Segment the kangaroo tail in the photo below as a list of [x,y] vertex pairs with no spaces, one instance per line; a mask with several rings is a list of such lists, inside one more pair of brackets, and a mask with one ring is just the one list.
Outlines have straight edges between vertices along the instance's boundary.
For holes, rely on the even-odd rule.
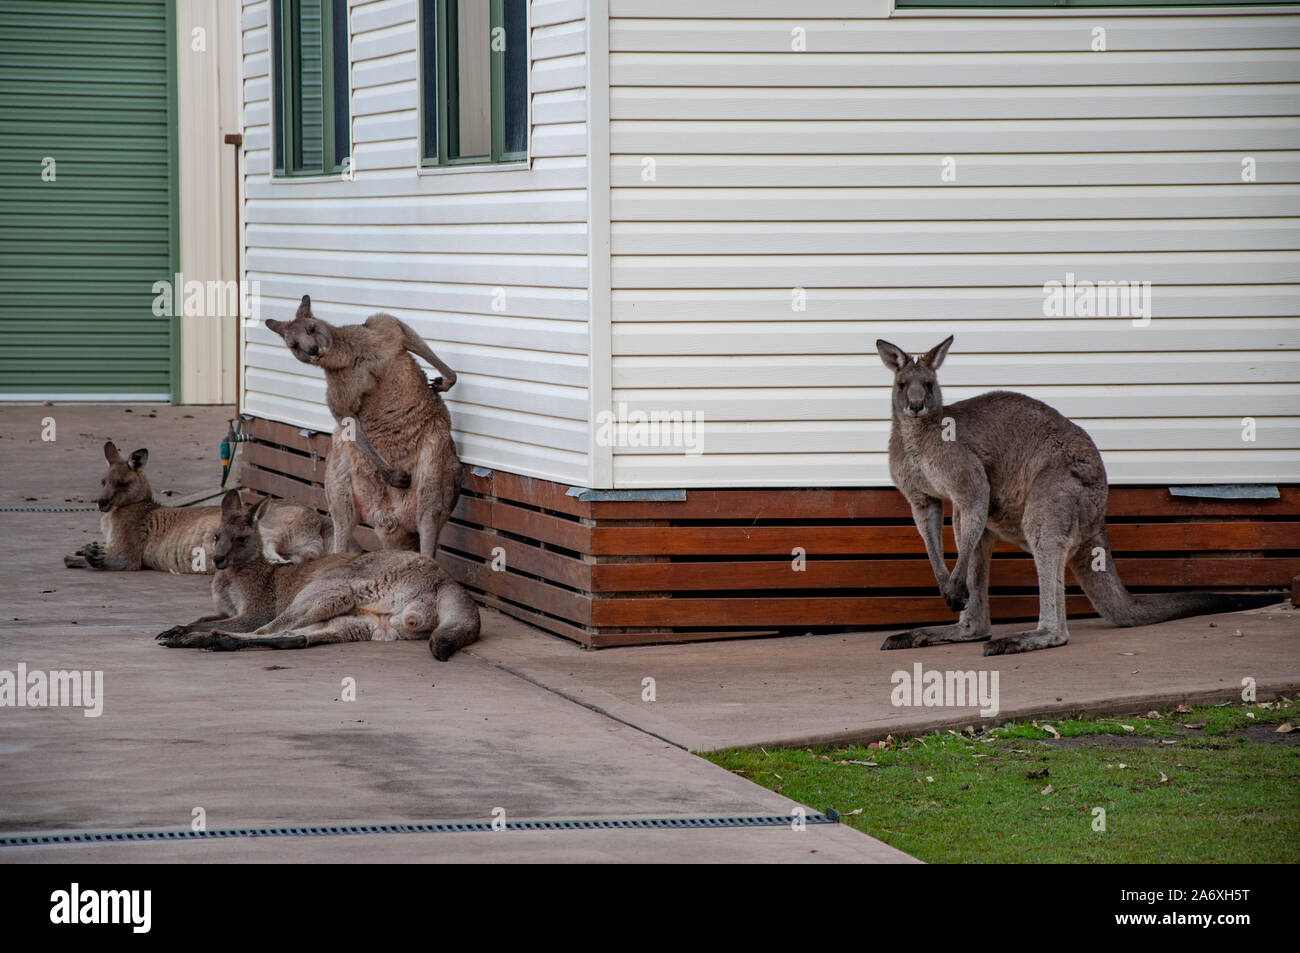
[[1285,597],[1278,593],[1233,593],[1187,592],[1154,594],[1135,597],[1125,588],[1116,571],[1105,528],[1082,546],[1071,556],[1071,567],[1076,577],[1095,609],[1111,624],[1120,627],[1140,626],[1186,617],[1243,610],[1277,603]]
[[429,647],[437,660],[446,661],[458,650],[477,641],[480,635],[481,622],[478,608],[469,592],[454,582],[448,581],[439,586],[438,595],[439,620],[437,628],[430,634]]

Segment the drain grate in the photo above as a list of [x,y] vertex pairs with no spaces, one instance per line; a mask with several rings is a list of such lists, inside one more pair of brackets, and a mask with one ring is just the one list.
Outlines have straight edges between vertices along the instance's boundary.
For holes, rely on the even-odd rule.
[[98,507],[73,507],[69,508],[51,507],[31,508],[9,507],[0,507],[0,512],[44,513],[64,513],[87,512],[96,512]]
[[[445,822],[441,823],[277,827],[206,830],[156,830],[113,832],[79,832],[59,834],[0,837],[0,847],[44,846],[82,844],[276,837],[310,837],[373,834],[421,834],[495,831],[492,822]],[[798,817],[794,815],[727,817],[529,821],[506,822],[498,827],[505,831],[644,830],[673,830],[727,828],[764,828],[790,826]],[[800,819],[810,825],[838,823],[838,815],[808,814]]]

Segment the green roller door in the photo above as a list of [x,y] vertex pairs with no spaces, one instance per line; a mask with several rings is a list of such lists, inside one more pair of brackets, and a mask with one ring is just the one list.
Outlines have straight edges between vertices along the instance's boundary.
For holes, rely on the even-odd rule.
[[155,281],[171,281],[176,270],[174,0],[0,0],[0,295],[0,398],[167,399],[179,395],[176,330],[170,307],[162,317],[155,314]]

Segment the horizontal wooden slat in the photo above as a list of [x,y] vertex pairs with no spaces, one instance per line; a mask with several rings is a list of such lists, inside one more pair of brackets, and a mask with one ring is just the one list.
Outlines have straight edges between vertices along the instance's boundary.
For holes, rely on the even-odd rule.
[[461,584],[531,607],[536,610],[579,624],[589,624],[592,601],[589,596],[510,572],[495,572],[487,565],[460,557],[452,553],[442,552],[439,556],[439,563]]
[[580,517],[591,515],[591,505],[567,494],[568,487],[554,482],[497,470],[483,476],[475,474],[472,467],[465,467],[465,487],[481,495],[519,502]]
[[462,496],[456,510],[459,519],[483,526],[488,526],[579,552],[590,552],[591,528],[576,522],[565,520],[553,515],[511,505],[503,501]]
[[[815,555],[882,554],[916,554],[925,550],[914,526],[812,526],[678,526],[667,532],[659,528],[597,526],[591,530],[591,552],[597,555],[686,555],[706,553],[746,555],[787,554],[796,545]],[[1113,552],[1264,550],[1300,548],[1300,522],[1264,522],[1130,523],[1109,526],[1108,530]],[[944,529],[945,552],[955,552],[950,526]],[[1017,548],[1008,543],[999,543],[996,552],[1015,552]]]
[[539,548],[535,545],[452,521],[445,526],[440,536],[440,546],[473,554],[491,563],[494,559],[493,550],[499,547],[504,552],[504,564],[507,569],[538,576],[575,588],[590,591],[592,587],[592,564],[560,553]]
[[[596,591],[627,592],[650,591],[713,591],[746,590],[934,588],[935,580],[928,559],[874,559],[870,560],[807,560],[802,571],[794,571],[792,560],[769,562],[748,561],[652,562],[598,564],[592,568],[591,581]],[[1300,557],[1240,558],[1188,557],[1184,558],[1117,558],[1114,566],[1127,587],[1285,586],[1300,572]],[[993,559],[991,574],[991,586],[1037,586],[1037,576],[1032,558]]]
[[[921,623],[953,621],[957,616],[937,597],[841,597],[745,598],[601,599],[592,603],[593,624],[599,626],[812,626],[897,626]],[[1038,611],[1037,596],[990,596],[990,611],[997,619],[1036,618]],[[1067,596],[1067,612],[1072,615],[1089,614],[1093,611],[1085,596]]]

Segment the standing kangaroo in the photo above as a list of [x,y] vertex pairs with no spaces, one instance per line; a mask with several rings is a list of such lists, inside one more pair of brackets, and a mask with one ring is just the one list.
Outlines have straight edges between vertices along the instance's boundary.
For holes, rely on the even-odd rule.
[[[889,462],[892,479],[908,501],[944,600],[961,616],[956,624],[913,629],[887,638],[882,650],[991,639],[988,594],[990,558],[998,537],[1014,543],[1033,554],[1039,586],[1038,628],[987,642],[984,655],[1011,654],[1062,645],[1068,641],[1063,572],[1067,563],[1095,608],[1113,626],[1139,626],[1187,616],[1249,608],[1279,601],[1277,596],[1266,594],[1179,593],[1132,597],[1115,572],[1105,526],[1108,483],[1100,454],[1087,432],[1044,403],[1016,393],[996,391],[944,406],[936,374],[954,338],[950,337],[916,360],[883,339],[876,342],[881,359],[894,373]],[[951,573],[946,569],[941,538],[944,499],[951,500],[958,557]]]
[[[312,315],[310,297],[304,295],[292,322],[266,321],[267,328],[281,336],[297,360],[323,369],[326,377],[326,402],[336,424],[325,476],[325,494],[334,526],[332,553],[347,550],[358,522],[366,518],[375,529],[385,549],[410,548],[418,536],[418,552],[431,557],[436,553],[439,535],[459,497],[461,475],[447,409],[440,395],[454,386],[456,375],[409,326],[389,314],[374,314],[362,325],[333,326]],[[429,382],[411,354],[421,356],[441,374]]]
[[[102,479],[97,501],[105,543],[92,543],[64,557],[65,567],[114,571],[157,570],[188,574],[213,572],[207,547],[220,521],[220,507],[167,507],[156,502],[144,471],[149,455],[148,449],[138,449],[125,460],[111,440],[103,446],[109,467]],[[323,550],[321,517],[316,513],[300,505],[270,500],[263,509],[275,522],[266,536],[268,550],[284,561],[297,561]]]
[[469,593],[448,577],[431,557],[411,552],[340,553],[295,565],[271,566],[264,557],[253,512],[243,506],[236,490],[223,497],[220,524],[213,539],[214,563],[218,569],[211,588],[217,613],[160,633],[155,639],[167,647],[201,647],[231,651],[247,647],[299,648],[326,643],[426,638],[436,659],[445,661],[460,648],[479,639],[480,612]]

